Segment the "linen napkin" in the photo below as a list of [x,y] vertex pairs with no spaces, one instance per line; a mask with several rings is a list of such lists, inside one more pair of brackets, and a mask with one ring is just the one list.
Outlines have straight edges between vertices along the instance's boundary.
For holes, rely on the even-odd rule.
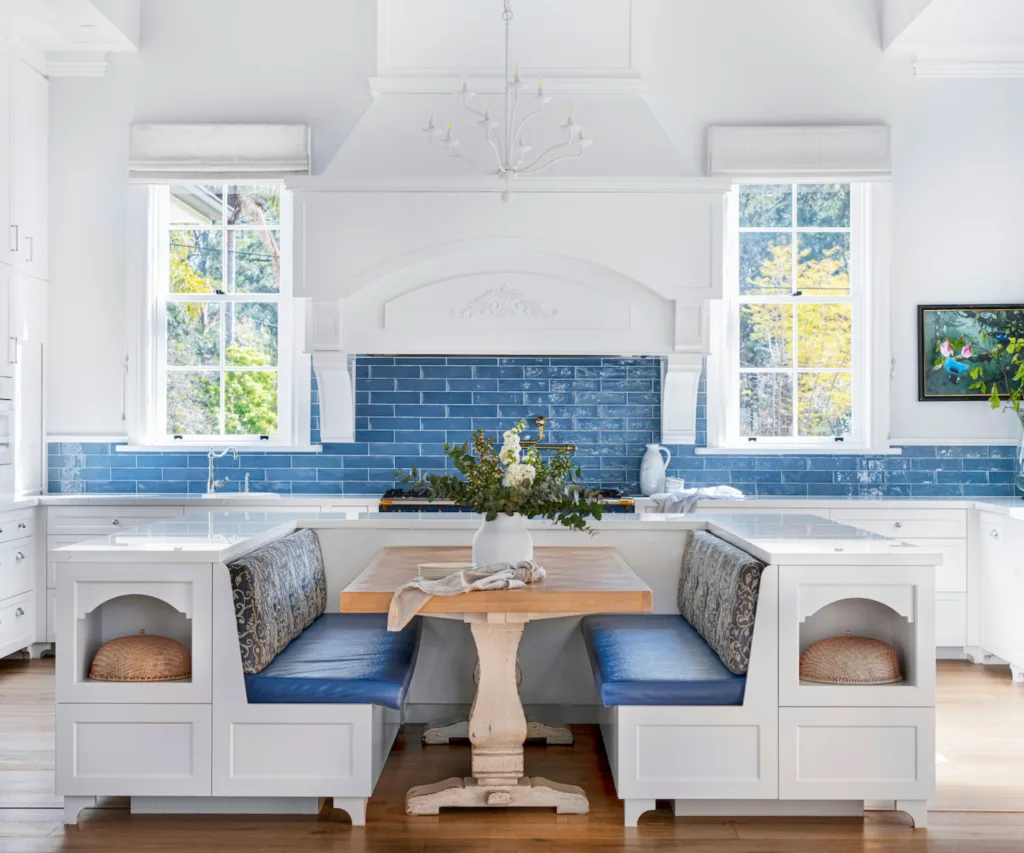
[[507,589],[520,589],[544,579],[546,571],[534,561],[521,561],[517,563],[498,562],[456,572],[440,580],[428,580],[419,576],[395,591],[388,613],[388,631],[400,631],[414,617],[432,596],[451,596],[476,591]]
[[654,494],[649,497],[655,502],[658,512],[669,514],[688,514],[694,512],[700,500],[728,500],[743,499],[743,493],[729,486],[715,486],[709,487],[685,489],[667,493]]

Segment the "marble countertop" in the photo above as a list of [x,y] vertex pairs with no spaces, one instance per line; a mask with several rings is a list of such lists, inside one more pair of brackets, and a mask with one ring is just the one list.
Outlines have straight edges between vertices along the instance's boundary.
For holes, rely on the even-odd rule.
[[[180,517],[90,539],[53,550],[56,562],[226,562],[301,527],[380,531],[383,546],[387,531],[403,529],[468,531],[478,528],[481,516],[469,515],[364,513],[352,518],[340,513],[280,512],[257,510],[192,512]],[[653,534],[705,528],[769,563],[838,565],[864,563],[935,565],[941,563],[941,554],[810,515],[783,515],[766,513],[690,515],[641,514],[611,515],[590,524],[595,534],[589,541],[601,545],[601,533],[620,534],[626,532]],[[540,518],[527,523],[531,529],[551,531],[553,524]],[[569,544],[582,534],[560,529]]]

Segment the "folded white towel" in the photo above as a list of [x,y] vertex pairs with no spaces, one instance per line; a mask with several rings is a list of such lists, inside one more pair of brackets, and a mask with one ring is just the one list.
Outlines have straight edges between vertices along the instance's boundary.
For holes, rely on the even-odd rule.
[[686,489],[667,493],[654,494],[650,496],[660,513],[670,513],[687,514],[695,511],[698,502],[705,499],[716,500],[732,500],[744,498],[743,492],[728,486],[707,487]]
[[428,580],[419,576],[395,591],[388,613],[388,631],[398,631],[405,627],[432,596],[451,596],[474,591],[505,589],[522,589],[528,584],[542,581],[546,574],[545,569],[532,561],[523,561],[516,563],[495,563],[455,572],[440,580]]

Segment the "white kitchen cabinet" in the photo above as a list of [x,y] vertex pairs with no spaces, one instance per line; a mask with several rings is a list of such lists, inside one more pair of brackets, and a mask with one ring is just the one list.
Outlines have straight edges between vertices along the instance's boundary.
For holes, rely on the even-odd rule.
[[4,39],[0,36],[0,264],[10,264],[12,260],[12,242],[14,237],[11,225],[12,206],[11,121],[12,112],[11,95],[11,69],[12,63],[10,47]]
[[48,277],[48,80],[24,63],[15,59],[10,66],[10,113],[11,126],[10,141],[11,155],[9,159],[11,174],[10,213],[11,249],[16,270],[44,279]]
[[8,350],[14,361],[15,396],[17,403],[15,409],[15,469],[14,488],[17,495],[42,494],[45,482],[44,367],[47,341],[48,283],[23,274],[15,274],[11,293],[11,320]]
[[12,300],[13,272],[12,267],[0,264],[0,377],[13,377],[15,356],[12,338]]
[[980,580],[980,641],[984,651],[995,655],[1009,663],[1015,681],[1024,682],[1024,625],[1020,618],[1020,603],[1024,594],[1024,522],[988,512],[981,512],[978,516],[981,575]]

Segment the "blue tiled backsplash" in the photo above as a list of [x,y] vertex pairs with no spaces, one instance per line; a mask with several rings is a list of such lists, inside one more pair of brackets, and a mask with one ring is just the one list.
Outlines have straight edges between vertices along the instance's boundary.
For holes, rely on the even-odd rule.
[[[660,438],[660,360],[613,358],[408,358],[360,357],[356,366],[356,443],[325,445],[321,454],[243,454],[239,463],[229,458],[217,461],[217,477],[231,477],[221,492],[238,492],[248,470],[252,491],[291,494],[378,494],[394,485],[393,470],[413,466],[436,471],[447,467],[442,444],[467,442],[478,427],[497,434],[525,417],[532,433],[532,418],[541,414],[549,419],[545,442],[578,444],[576,459],[588,484],[638,493],[639,464],[646,445]],[[1013,496],[1013,446],[907,446],[901,456],[698,456],[693,446],[668,446],[673,456],[668,472],[694,486],[728,484],[750,495],[799,496]],[[118,453],[110,443],[50,443],[48,489],[52,493],[201,493],[206,489],[207,459],[205,453]],[[705,387],[702,377],[698,402],[698,446],[706,443]],[[319,404],[313,383],[312,440],[319,443]]]

